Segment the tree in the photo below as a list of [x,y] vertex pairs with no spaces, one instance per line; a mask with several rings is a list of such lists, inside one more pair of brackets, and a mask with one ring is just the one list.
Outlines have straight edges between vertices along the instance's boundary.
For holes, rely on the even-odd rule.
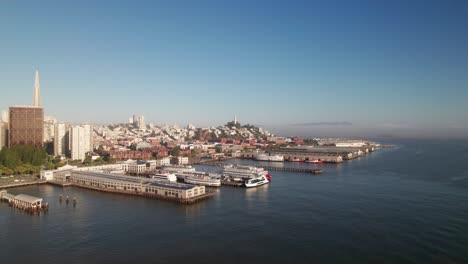
[[7,167],[12,170],[16,168],[19,164],[20,160],[18,154],[14,151],[9,151],[9,152],[6,157],[4,164]]
[[175,157],[179,156],[180,152],[180,146],[176,146],[176,147],[172,149],[171,154],[173,156],[177,156]]
[[56,167],[54,163],[50,162],[48,162],[45,167],[47,171],[48,170],[52,170],[56,168],[54,167]]
[[44,149],[34,149],[33,154],[32,162],[31,162],[33,166],[38,166],[42,165],[47,157],[47,154]]
[[92,163],[92,158],[90,157],[86,157],[83,162],[83,164],[88,164]]

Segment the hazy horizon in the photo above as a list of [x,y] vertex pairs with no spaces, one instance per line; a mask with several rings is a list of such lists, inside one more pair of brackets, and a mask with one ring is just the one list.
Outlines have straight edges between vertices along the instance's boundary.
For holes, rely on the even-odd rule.
[[468,24],[468,3],[461,1],[446,2],[428,1],[378,3],[374,1],[345,2],[273,1],[238,1],[230,3],[209,1],[163,3],[141,2],[96,3],[92,1],[68,3],[42,1],[22,4],[14,2],[0,10],[0,56],[2,60],[0,67],[0,110],[16,105],[31,104],[35,69],[40,71],[42,101],[46,114],[69,123],[87,122],[105,124],[126,122],[133,114],[144,115],[147,123],[213,126],[224,124],[237,114],[241,123],[258,125],[276,134],[324,137],[468,138],[468,119],[464,116],[468,109],[468,36],[464,27]]

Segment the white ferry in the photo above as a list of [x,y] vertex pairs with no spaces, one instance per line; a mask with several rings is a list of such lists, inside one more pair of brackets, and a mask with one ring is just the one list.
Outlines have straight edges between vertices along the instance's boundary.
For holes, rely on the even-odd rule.
[[175,174],[153,174],[149,176],[152,179],[163,181],[176,182],[177,180],[177,178]]
[[259,178],[257,177],[265,176],[267,179],[272,177],[267,173],[269,172],[261,168],[250,166],[238,165],[234,165],[230,164],[232,165],[227,165],[223,167],[222,176],[225,178],[230,178],[230,180],[237,181],[244,181],[248,179]]
[[202,185],[206,186],[217,187],[221,186],[221,179],[219,178],[208,175],[204,175],[192,174],[193,175],[188,175],[184,178],[184,182],[186,183],[198,185]]
[[190,166],[163,166],[162,169],[164,171],[175,173],[192,173],[196,171],[196,170],[194,167]]
[[261,161],[281,162],[284,161],[284,157],[279,155],[273,155],[261,154],[257,154],[255,157],[256,160]]
[[260,186],[265,184],[269,183],[269,181],[266,176],[261,176],[261,177],[250,179],[246,181],[245,180],[245,185],[247,188]]

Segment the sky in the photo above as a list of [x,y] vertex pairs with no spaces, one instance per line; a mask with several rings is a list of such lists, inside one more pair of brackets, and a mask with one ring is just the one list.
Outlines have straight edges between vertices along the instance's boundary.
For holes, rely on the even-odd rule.
[[89,122],[101,124],[126,122],[132,114],[144,115],[147,121],[156,124],[193,124],[197,126],[217,126],[233,119],[236,113],[240,122],[258,125],[279,134],[324,137],[395,137],[468,138],[468,1],[384,1],[378,0],[358,1],[176,1],[12,1],[0,4],[0,109],[32,103],[35,68],[39,69],[42,99],[46,114],[69,123]]

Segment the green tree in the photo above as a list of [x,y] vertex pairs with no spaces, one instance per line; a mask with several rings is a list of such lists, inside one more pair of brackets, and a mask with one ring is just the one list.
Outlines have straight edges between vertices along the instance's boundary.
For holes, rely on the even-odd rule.
[[90,157],[86,157],[83,162],[83,164],[88,164],[92,163],[92,158]]
[[7,154],[4,165],[10,169],[13,170],[19,165],[20,161],[18,154],[14,151],[9,151]]
[[176,146],[176,147],[172,149],[171,154],[173,156],[177,156],[175,157],[179,156],[180,152],[180,146]]

